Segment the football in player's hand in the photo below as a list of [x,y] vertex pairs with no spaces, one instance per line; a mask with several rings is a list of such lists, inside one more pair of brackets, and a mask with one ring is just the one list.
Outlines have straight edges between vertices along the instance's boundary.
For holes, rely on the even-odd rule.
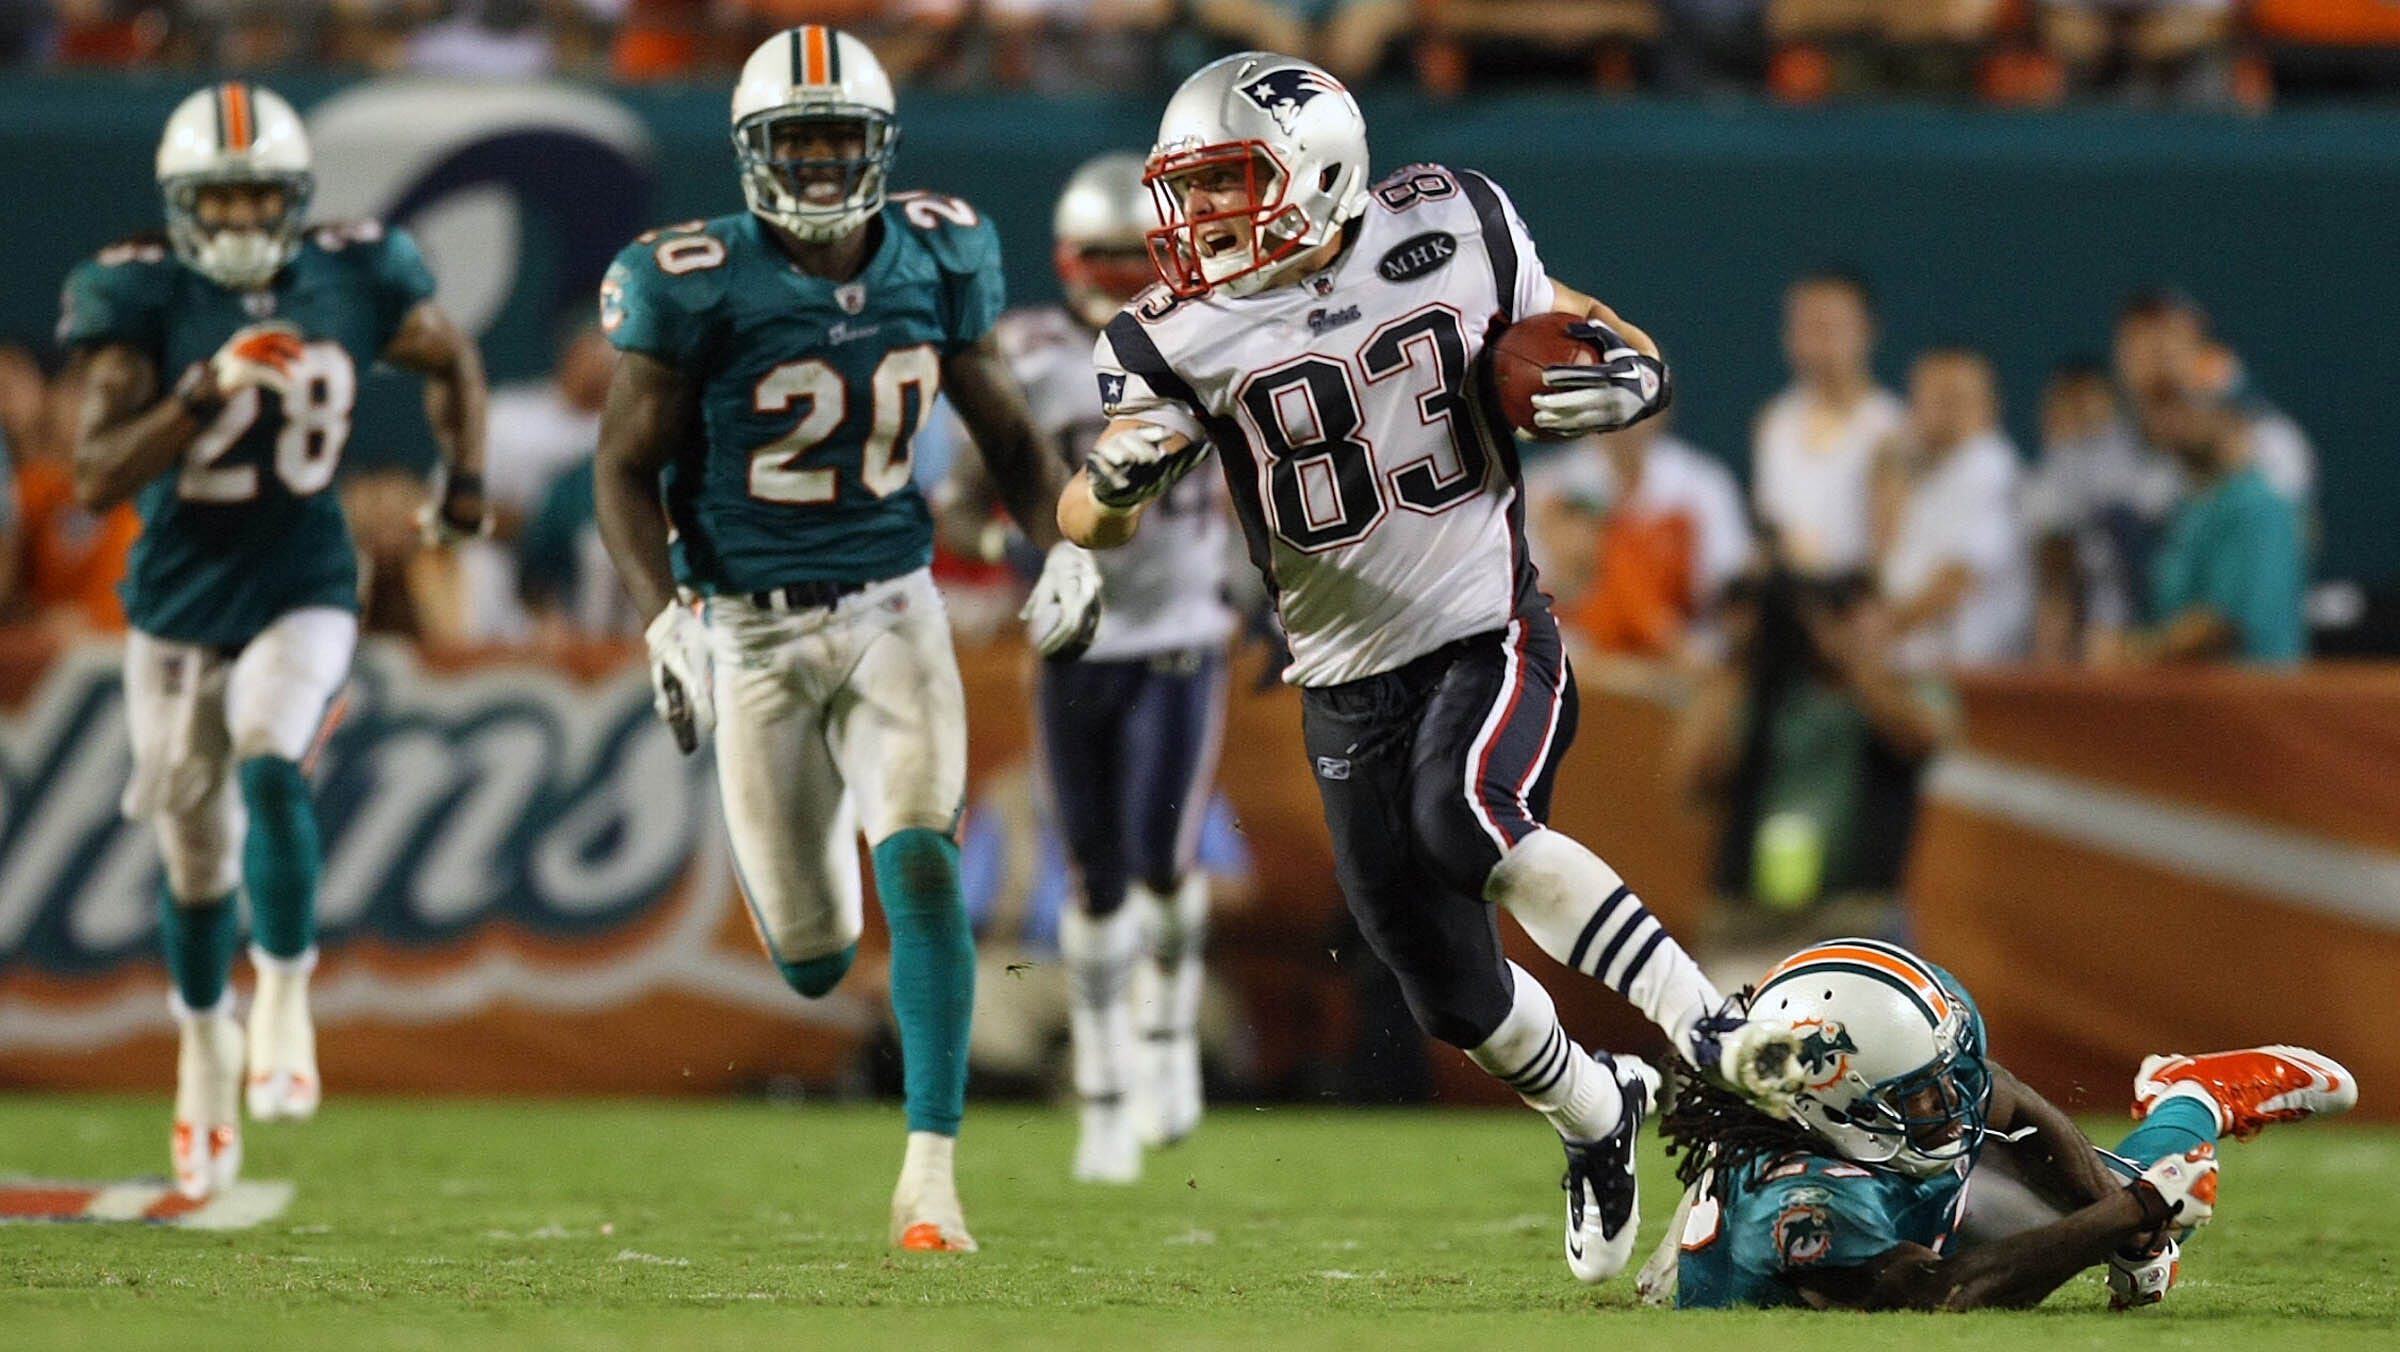
[[1598,363],[1600,353],[1592,343],[1570,335],[1567,330],[1579,321],[1576,316],[1554,311],[1531,316],[1507,328],[1492,342],[1490,376],[1502,414],[1520,435],[1537,440],[1562,439],[1535,426],[1532,397],[1544,390],[1543,372],[1546,367]]

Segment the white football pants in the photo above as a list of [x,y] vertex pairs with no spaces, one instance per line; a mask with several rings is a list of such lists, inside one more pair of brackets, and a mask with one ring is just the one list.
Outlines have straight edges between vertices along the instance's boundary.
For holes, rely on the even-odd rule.
[[944,607],[928,571],[875,583],[830,607],[787,612],[762,609],[739,595],[710,598],[705,613],[711,640],[717,720],[715,748],[724,813],[742,886],[777,961],[793,964],[836,953],[858,941],[864,924],[856,841],[862,829],[870,845],[908,827],[952,833],[963,804],[966,782],[965,702]]
[[155,823],[170,891],[181,902],[216,900],[238,887],[246,812],[231,779],[238,763],[265,754],[300,763],[307,756],[351,667],[358,636],[357,615],[337,607],[306,607],[282,614],[229,660],[220,649],[131,632],[126,645],[124,687],[134,769],[121,805],[127,818]]

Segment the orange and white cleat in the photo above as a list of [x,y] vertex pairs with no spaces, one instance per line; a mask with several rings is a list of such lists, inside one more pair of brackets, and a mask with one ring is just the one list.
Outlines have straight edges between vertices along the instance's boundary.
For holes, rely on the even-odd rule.
[[229,1190],[240,1174],[241,1152],[240,1092],[243,1051],[243,1031],[221,1005],[218,1009],[199,1013],[178,1007],[179,1046],[176,1106],[171,1141],[171,1154],[176,1192],[189,1200],[199,1201]]
[[2133,1118],[2142,1120],[2167,1097],[2188,1096],[2208,1102],[2216,1111],[2220,1131],[2246,1141],[2271,1123],[2293,1122],[2346,1112],[2357,1103],[2357,1079],[2344,1065],[2316,1051],[2289,1045],[2268,1046],[2196,1055],[2171,1054],[2146,1057],[2136,1074]]
[[901,1250],[916,1252],[971,1253],[979,1248],[965,1226],[954,1177],[955,1138],[928,1132],[910,1132],[902,1173],[893,1196],[890,1242]]

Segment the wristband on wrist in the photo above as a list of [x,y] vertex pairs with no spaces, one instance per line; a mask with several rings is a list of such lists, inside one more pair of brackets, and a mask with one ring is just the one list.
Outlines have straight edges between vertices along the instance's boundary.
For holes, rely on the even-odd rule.
[[485,492],[484,476],[478,471],[471,471],[454,468],[446,468],[444,474],[444,496],[483,496]]

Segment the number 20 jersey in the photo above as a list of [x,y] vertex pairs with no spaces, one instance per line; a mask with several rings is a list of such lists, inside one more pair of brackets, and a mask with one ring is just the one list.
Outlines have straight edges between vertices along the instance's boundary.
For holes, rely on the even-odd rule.
[[902,193],[882,207],[879,243],[856,279],[838,284],[793,266],[757,217],[746,213],[651,232],[622,251],[604,280],[600,301],[601,327],[617,348],[647,355],[685,372],[698,388],[700,437],[676,450],[661,480],[674,539],[671,555],[678,583],[699,593],[753,593],[807,581],[863,582],[898,576],[928,565],[932,550],[931,515],[911,476],[911,443],[939,389],[942,359],[982,339],[1002,312],[1003,294],[997,233],[964,202],[927,194]]
[[1421,164],[1401,169],[1375,186],[1350,244],[1327,270],[1244,298],[1217,294],[1181,303],[1154,289],[1114,319],[1095,347],[1106,410],[1215,443],[1252,558],[1272,587],[1293,657],[1284,679],[1299,686],[1329,686],[1388,671],[1457,639],[1502,629],[1519,612],[1544,605],[1526,551],[1514,439],[1485,396],[1477,359],[1490,332],[1553,305],[1555,290],[1507,197],[1482,175]]
[[64,289],[58,341],[70,349],[129,346],[154,363],[163,395],[190,365],[209,359],[235,331],[266,319],[296,325],[306,345],[288,396],[251,389],[236,395],[171,468],[140,491],[135,502],[143,523],[121,588],[132,627],[174,641],[238,648],[286,612],[311,605],[357,609],[357,558],[333,484],[349,436],[360,374],[372,366],[435,284],[407,234],[364,221],[314,227],[269,286],[249,293],[228,289],[176,260],[161,237],[116,244],[74,270]]

